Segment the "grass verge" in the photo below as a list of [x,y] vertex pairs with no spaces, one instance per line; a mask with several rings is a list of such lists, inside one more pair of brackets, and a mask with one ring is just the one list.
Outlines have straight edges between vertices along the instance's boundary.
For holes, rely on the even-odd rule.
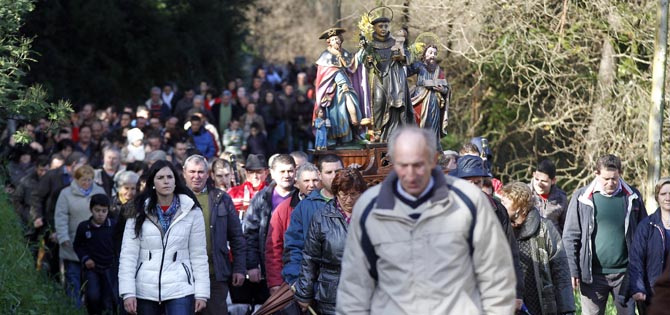
[[84,314],[84,310],[78,310],[69,303],[64,291],[57,283],[49,279],[45,273],[36,271],[33,259],[26,242],[24,241],[22,227],[4,190],[0,194],[0,234],[3,239],[0,243],[0,314]]

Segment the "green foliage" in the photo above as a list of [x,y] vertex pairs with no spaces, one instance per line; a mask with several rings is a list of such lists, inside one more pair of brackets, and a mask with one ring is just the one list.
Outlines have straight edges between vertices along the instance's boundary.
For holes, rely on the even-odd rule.
[[479,25],[482,29],[477,35],[476,48],[447,60],[446,70],[454,91],[450,111],[450,137],[466,140],[473,136],[487,136],[494,152],[494,173],[507,182],[513,180],[527,180],[534,165],[541,159],[549,158],[557,162],[559,183],[568,192],[592,179],[591,171],[597,157],[605,153],[615,153],[625,161],[625,174],[632,174],[628,181],[639,187],[646,170],[644,142],[646,133],[640,131],[640,126],[645,126],[650,88],[656,3],[627,2],[600,0],[592,2],[521,0],[488,4]]
[[252,0],[235,1],[231,0],[108,0],[91,1],[82,0],[55,0],[39,2],[34,12],[29,16],[22,32],[27,36],[36,36],[33,47],[39,62],[33,66],[28,76],[29,81],[44,84],[53,99],[69,99],[76,103],[94,102],[102,106],[113,105],[135,105],[147,99],[150,86],[174,82],[181,86],[192,86],[202,80],[214,81],[217,87],[238,73],[246,21],[244,12]]
[[36,271],[34,261],[23,237],[22,228],[19,219],[13,210],[6,194],[3,191],[0,195],[0,235],[3,235],[3,240],[0,244],[0,314],[83,314],[83,311],[75,309],[73,305],[69,304],[64,290],[44,274]]
[[[608,300],[607,306],[605,312],[606,315],[617,315],[616,308],[614,305],[614,302],[611,296],[610,296]],[[574,291],[576,310],[575,314],[582,314],[581,305],[580,294],[578,291]]]
[[[34,8],[34,0],[0,0],[0,125],[4,124],[7,119],[12,118],[32,120],[38,117],[46,117],[53,121],[60,121],[70,113],[70,106],[66,103],[51,104],[46,102],[46,94],[40,86],[32,86],[26,87],[22,82],[28,69],[28,63],[34,61],[29,55],[32,41],[19,35],[19,30],[23,23],[23,17]],[[27,141],[25,135],[18,137],[23,141]]]

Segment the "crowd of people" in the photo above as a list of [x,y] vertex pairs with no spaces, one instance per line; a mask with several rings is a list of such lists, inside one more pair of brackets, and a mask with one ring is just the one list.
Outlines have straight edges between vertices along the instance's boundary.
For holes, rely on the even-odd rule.
[[[6,184],[36,262],[36,268],[60,279],[71,302],[93,314],[244,314],[267,301],[270,296],[293,290],[295,302],[287,305],[279,314],[297,314],[309,310],[322,314],[570,314],[576,313],[574,290],[578,290],[583,314],[604,314],[608,296],[612,296],[619,314],[661,314],[664,301],[658,299],[669,286],[667,259],[670,248],[670,178],[660,179],[654,193],[660,207],[649,216],[640,193],[622,178],[622,160],[611,154],[597,158],[593,181],[569,196],[558,186],[554,161],[538,161],[531,179],[503,184],[491,174],[491,153],[485,138],[476,138],[455,151],[442,151],[438,139],[439,114],[432,115],[433,124],[420,127],[399,125],[378,135],[386,142],[393,169],[383,182],[370,188],[356,165],[345,165],[336,153],[307,154],[328,147],[325,139],[314,140],[312,117],[322,118],[324,111],[314,114],[315,89],[309,84],[313,75],[302,71],[284,79],[273,69],[258,68],[249,89],[234,79],[220,93],[206,82],[180,93],[174,85],[151,88],[148,101],[138,106],[100,108],[86,103],[61,127],[53,130],[46,120],[22,121],[6,130],[2,153],[9,159]],[[31,143],[19,144],[13,134],[19,129],[32,137]]]

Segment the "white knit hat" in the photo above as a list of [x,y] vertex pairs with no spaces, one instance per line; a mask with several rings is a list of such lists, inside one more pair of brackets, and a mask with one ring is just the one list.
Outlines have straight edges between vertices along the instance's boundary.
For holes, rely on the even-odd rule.
[[138,128],[134,128],[127,131],[127,137],[128,143],[132,144],[133,143],[138,140],[142,140],[144,137],[144,135],[142,131]]

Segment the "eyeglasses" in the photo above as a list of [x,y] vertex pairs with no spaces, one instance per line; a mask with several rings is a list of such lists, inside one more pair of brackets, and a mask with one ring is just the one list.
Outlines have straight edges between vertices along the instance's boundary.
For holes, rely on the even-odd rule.
[[348,200],[350,201],[355,200],[359,198],[361,194],[360,192],[339,192],[337,197],[339,198],[337,199],[344,201],[344,200]]

